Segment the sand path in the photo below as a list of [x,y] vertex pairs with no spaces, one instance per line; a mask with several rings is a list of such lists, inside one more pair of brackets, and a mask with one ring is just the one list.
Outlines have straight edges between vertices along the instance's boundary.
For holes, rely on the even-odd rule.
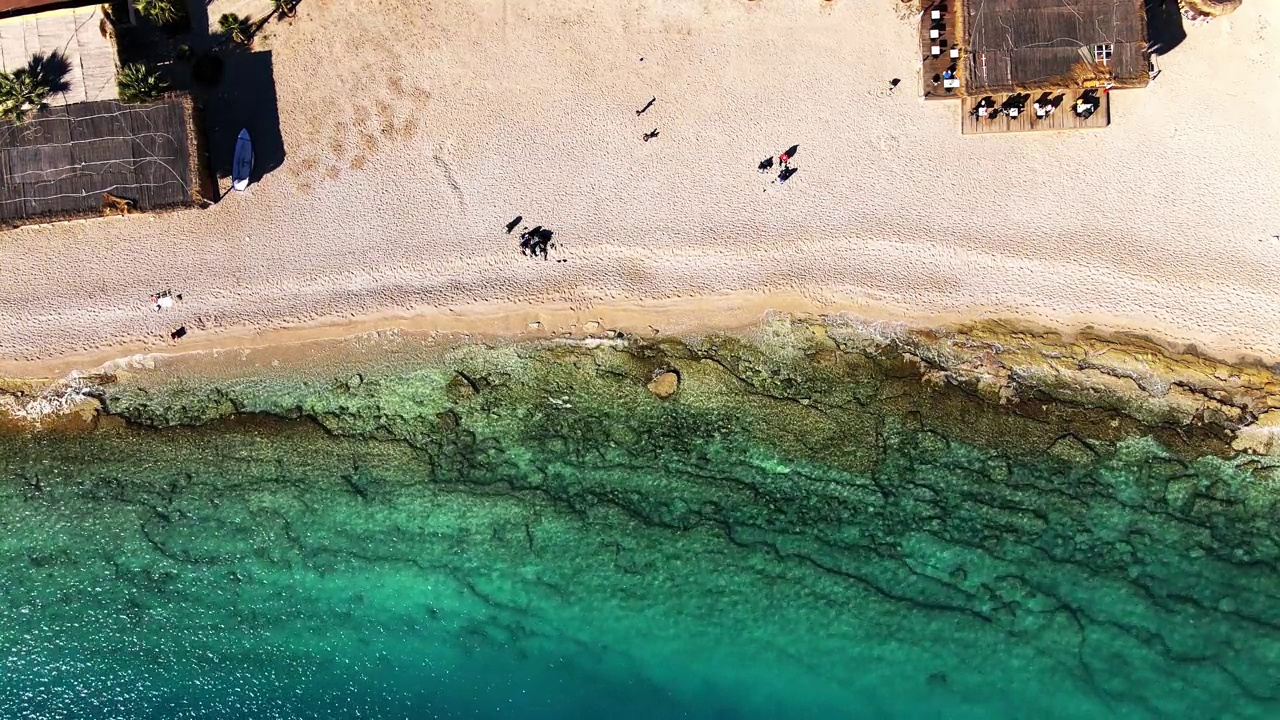
[[[1149,89],[1114,94],[1112,127],[1101,131],[973,138],[959,136],[959,105],[919,100],[914,18],[904,16],[895,0],[617,0],[454,0],[450,2],[305,0],[291,23],[275,24],[258,48],[273,52],[286,163],[250,190],[203,211],[45,226],[0,234],[0,358],[13,364],[98,348],[164,346],[167,331],[186,323],[194,340],[228,331],[254,331],[389,311],[417,312],[475,303],[559,301],[583,308],[739,292],[795,293],[834,309],[1019,318],[1146,329],[1222,350],[1280,356],[1280,108],[1280,4],[1254,0],[1230,17],[1188,30],[1189,39],[1160,61],[1163,72]],[[558,263],[523,258],[502,226],[516,214],[556,230]],[[756,162],[797,142],[799,173],[784,187],[755,172]],[[144,301],[153,289],[172,286],[189,300],[166,314],[152,313]],[[658,102],[640,119],[633,111],[654,95]],[[899,93],[885,93],[893,77],[904,78]],[[639,135],[656,127],[661,135],[647,144]]]

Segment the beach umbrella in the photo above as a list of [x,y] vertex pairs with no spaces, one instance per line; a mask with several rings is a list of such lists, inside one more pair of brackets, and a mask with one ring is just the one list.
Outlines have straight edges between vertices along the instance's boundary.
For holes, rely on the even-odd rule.
[[1201,17],[1217,17],[1231,13],[1241,5],[1242,0],[1180,0],[1181,7],[1189,13]]

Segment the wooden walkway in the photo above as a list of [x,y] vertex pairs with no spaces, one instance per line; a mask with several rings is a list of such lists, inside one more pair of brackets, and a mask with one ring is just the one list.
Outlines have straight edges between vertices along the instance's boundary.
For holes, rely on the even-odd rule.
[[[947,88],[942,76],[945,71],[949,70],[958,77],[959,57],[951,57],[953,50],[958,50],[955,24],[951,8],[953,3],[948,0],[936,0],[929,4],[921,14],[919,24],[919,38],[922,62],[922,96],[927,100],[954,99],[960,96],[960,88]],[[937,31],[938,38],[931,37],[933,31]],[[933,54],[934,47],[938,49],[938,55]],[[935,12],[939,17],[933,18]]]
[[[1014,119],[1004,113],[993,119],[976,117],[974,111],[983,97],[963,97],[962,110],[962,135],[1020,132],[1089,129],[1107,127],[1110,122],[1109,94],[1096,91],[1073,90],[1050,93],[1050,98],[1061,98],[1059,107],[1044,119],[1037,119],[1032,105],[1039,97],[1038,95],[1027,101],[1025,109]],[[1074,102],[1086,92],[1091,92],[1099,101],[1098,109],[1087,119],[1079,117],[1073,110]],[[986,96],[994,102],[997,108],[1008,99],[1008,95]]]
[[[0,70],[11,72],[29,65],[37,54],[46,58],[41,69],[62,86],[61,91],[50,94],[47,100],[50,105],[62,105],[81,102],[117,99],[116,49],[113,43],[102,34],[101,25],[106,21],[100,6],[56,10],[0,20]],[[0,0],[0,10],[7,4]]]

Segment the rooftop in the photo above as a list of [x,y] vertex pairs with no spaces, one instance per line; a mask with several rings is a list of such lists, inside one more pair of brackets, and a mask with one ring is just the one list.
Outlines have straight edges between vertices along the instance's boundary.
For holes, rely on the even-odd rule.
[[962,31],[965,37],[965,93],[970,95],[1003,92],[1045,90],[1057,87],[1080,87],[1090,79],[1111,81],[1118,87],[1144,86],[1148,80],[1146,18],[1143,0],[964,0],[962,7]]
[[194,205],[201,201],[194,119],[190,99],[183,95],[173,95],[147,105],[128,105],[115,101],[96,101],[46,109],[22,123],[0,122],[0,222],[8,225],[102,215],[105,192],[131,201],[142,211]]
[[[0,69],[10,72],[26,66],[38,55],[51,60],[58,66],[64,89],[48,96],[47,103],[62,104],[117,98],[116,75],[116,51],[112,41],[102,33],[104,19],[100,4],[0,19]],[[9,7],[0,0],[0,8]]]

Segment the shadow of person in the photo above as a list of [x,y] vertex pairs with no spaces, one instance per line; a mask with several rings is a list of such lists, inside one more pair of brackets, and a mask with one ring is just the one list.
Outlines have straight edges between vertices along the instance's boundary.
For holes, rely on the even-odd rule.
[[1174,49],[1187,38],[1180,9],[1177,0],[1146,0],[1145,5],[1148,33],[1148,52],[1153,55],[1163,55]]

